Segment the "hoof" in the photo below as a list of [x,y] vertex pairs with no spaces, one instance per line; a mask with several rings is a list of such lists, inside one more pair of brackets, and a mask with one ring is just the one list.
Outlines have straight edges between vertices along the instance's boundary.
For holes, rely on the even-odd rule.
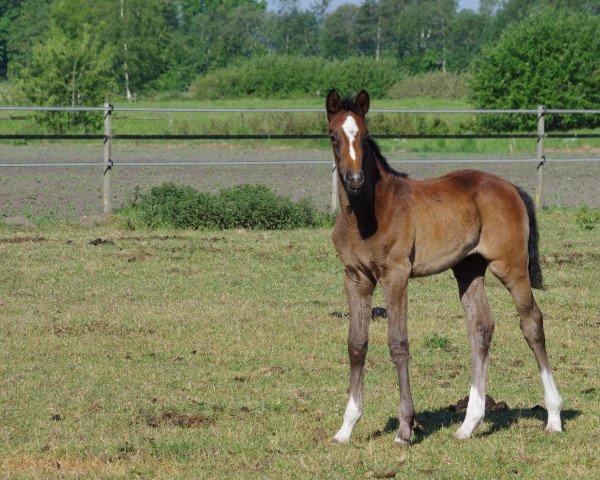
[[545,429],[546,432],[550,434],[560,433],[562,432],[562,428],[560,424],[556,425],[557,424],[548,424]]
[[463,431],[464,430],[460,429],[459,430],[455,432],[454,437],[457,439],[462,441],[467,440],[471,438],[471,433]]
[[562,424],[560,416],[560,411],[558,412],[549,412],[547,419],[547,422],[545,430],[550,433],[562,432]]
[[349,438],[342,437],[337,435],[336,435],[332,438],[332,442],[336,444],[343,445],[345,445],[349,443]]
[[479,428],[483,423],[483,418],[478,419],[472,419],[466,418],[461,426],[454,435],[455,438],[459,440],[466,440],[470,438],[477,428]]
[[405,439],[398,437],[397,436],[394,440],[394,443],[400,446],[410,446],[410,439]]

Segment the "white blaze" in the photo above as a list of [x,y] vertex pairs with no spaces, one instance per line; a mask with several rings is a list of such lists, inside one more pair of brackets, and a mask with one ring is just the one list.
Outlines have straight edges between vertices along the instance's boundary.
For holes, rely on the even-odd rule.
[[349,144],[349,154],[353,161],[356,161],[356,154],[354,146],[354,143],[356,139],[356,135],[358,134],[359,130],[358,126],[354,118],[350,115],[348,115],[342,126],[344,132],[348,140]]

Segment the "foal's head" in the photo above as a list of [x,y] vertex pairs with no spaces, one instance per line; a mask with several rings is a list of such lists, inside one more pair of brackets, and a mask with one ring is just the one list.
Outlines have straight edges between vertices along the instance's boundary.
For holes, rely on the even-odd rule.
[[368,134],[365,121],[365,116],[369,108],[369,97],[366,91],[361,91],[353,102],[349,100],[342,100],[336,90],[331,90],[327,97],[326,106],[329,124],[329,133],[333,149],[337,169],[344,182],[347,191],[351,194],[358,193],[363,185],[365,178],[363,170],[363,147]]

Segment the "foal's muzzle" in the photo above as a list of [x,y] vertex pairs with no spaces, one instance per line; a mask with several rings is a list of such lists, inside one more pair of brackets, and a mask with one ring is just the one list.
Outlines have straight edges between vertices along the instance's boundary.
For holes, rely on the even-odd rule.
[[357,172],[346,172],[344,175],[344,181],[347,187],[352,191],[356,191],[360,190],[364,182],[364,173],[360,170]]

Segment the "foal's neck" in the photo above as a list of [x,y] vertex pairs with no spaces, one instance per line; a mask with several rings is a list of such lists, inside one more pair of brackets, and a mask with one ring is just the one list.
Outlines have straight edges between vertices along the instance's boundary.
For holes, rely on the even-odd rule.
[[346,188],[342,179],[338,180],[338,194],[341,213],[350,220],[350,217],[354,217],[359,234],[362,239],[366,239],[374,234],[378,228],[377,220],[375,215],[376,199],[375,191],[377,184],[389,174],[381,166],[374,152],[370,151],[369,146],[365,145],[363,152],[363,169],[365,176],[365,181],[359,193],[349,193]]

